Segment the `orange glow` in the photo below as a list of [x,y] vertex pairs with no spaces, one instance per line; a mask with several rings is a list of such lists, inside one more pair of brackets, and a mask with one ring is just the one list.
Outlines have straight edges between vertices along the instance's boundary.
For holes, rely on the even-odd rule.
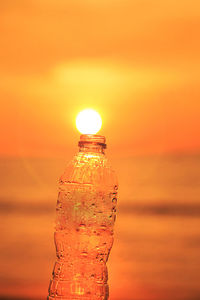
[[[27,1],[26,5],[6,2],[1,12],[1,34],[0,79],[2,108],[0,112],[1,147],[0,156],[65,156],[72,139],[75,143],[74,120],[77,112],[87,107],[92,107],[104,117],[104,126],[102,134],[109,137],[111,147],[116,149],[116,155],[121,155],[122,151],[130,155],[136,154],[189,153],[198,152],[200,148],[200,141],[198,137],[200,101],[200,80],[198,75],[200,44],[198,37],[200,1],[179,1],[175,3],[171,0],[166,2],[155,0],[134,3],[130,0],[113,5],[113,2],[69,1],[66,13],[66,3],[53,1],[45,1]],[[123,143],[120,142],[123,135]]]
[[[57,180],[68,162],[78,150],[79,134],[75,126],[76,114],[86,108],[92,108],[102,116],[103,122],[101,134],[106,137],[107,148],[106,153],[119,177],[119,207],[116,224],[116,237],[109,263],[109,284],[111,292],[111,300],[144,300],[199,299],[200,291],[199,279],[200,275],[199,241],[200,231],[199,205],[200,194],[199,179],[200,127],[200,41],[199,37],[200,19],[200,0],[154,0],[132,1],[109,0],[94,1],[90,0],[48,1],[32,0],[21,1],[0,1],[0,104],[0,134],[1,138],[0,157],[1,174],[0,181],[0,215],[2,223],[0,251],[1,255],[2,275],[0,281],[0,299],[15,297],[21,299],[45,299],[55,253],[52,237],[55,203],[57,195]],[[75,290],[81,293],[80,287],[74,286]]]

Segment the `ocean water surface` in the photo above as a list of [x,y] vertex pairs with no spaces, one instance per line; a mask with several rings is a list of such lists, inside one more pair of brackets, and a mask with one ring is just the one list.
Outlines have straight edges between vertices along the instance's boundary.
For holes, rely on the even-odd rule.
[[[195,300],[200,299],[200,155],[195,155],[172,156],[137,157],[118,159],[113,159],[112,163],[118,174],[120,186],[117,218],[115,228],[115,240],[108,264],[109,272],[110,300]],[[16,159],[0,159],[1,174],[0,187],[0,209],[1,223],[0,264],[1,268],[0,281],[0,299],[46,299],[48,286],[55,258],[55,252],[53,238],[55,211],[55,206],[57,198],[57,182],[65,167],[67,159],[35,159],[31,158]]]

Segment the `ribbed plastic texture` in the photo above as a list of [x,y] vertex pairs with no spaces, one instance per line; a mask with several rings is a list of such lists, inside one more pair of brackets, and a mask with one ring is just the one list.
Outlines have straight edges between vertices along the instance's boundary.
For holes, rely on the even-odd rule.
[[80,145],[80,151],[69,164],[60,180],[59,192],[57,204],[57,212],[55,234],[56,253],[57,257],[53,272],[53,276],[49,286],[49,300],[57,299],[61,300],[104,300],[109,298],[109,290],[107,282],[108,276],[106,263],[113,243],[113,228],[116,216],[117,190],[118,189],[116,176],[109,164],[103,152],[103,143],[88,142],[93,140],[91,135],[89,139],[85,138],[86,142]]

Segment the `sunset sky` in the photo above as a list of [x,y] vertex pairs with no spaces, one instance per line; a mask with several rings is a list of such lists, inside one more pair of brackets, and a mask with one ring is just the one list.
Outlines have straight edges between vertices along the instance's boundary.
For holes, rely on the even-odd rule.
[[75,127],[75,117],[81,109],[92,107],[102,115],[103,125],[100,133],[106,136],[111,150],[118,156],[139,154],[188,153],[199,152],[200,148],[199,130],[200,126],[200,41],[199,37],[200,21],[200,0],[163,1],[157,0],[136,1],[106,0],[97,1],[85,0],[61,1],[51,0],[10,0],[0,2],[0,96],[1,102],[0,117],[1,139],[0,156],[62,156],[76,145],[79,135]]
[[108,147],[106,152],[119,180],[119,194],[114,244],[109,261],[109,280],[111,300],[183,300],[200,299],[200,238],[200,180],[199,176],[200,160],[200,0],[0,0],[0,134],[1,138],[0,157],[0,212],[1,224],[0,263],[1,267],[0,288],[0,299],[40,299],[45,299],[55,258],[55,249],[53,241],[53,229],[58,179],[64,170],[66,162],[71,159],[78,149],[79,133],[76,128],[76,117],[82,109],[92,108],[100,113],[103,123],[99,134],[105,135]]

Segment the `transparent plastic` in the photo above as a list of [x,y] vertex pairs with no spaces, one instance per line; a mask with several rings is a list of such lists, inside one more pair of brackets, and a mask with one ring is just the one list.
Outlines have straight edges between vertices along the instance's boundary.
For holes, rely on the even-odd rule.
[[113,228],[116,216],[117,192],[118,187],[115,173],[110,166],[104,154],[105,144],[105,137],[97,135],[81,135],[79,145],[79,152],[69,164],[64,173],[60,179],[59,192],[56,209],[57,213],[56,220],[55,237],[56,254],[57,258],[54,267],[52,280],[50,282],[48,300],[58,299],[61,300],[104,300],[109,298],[109,290],[107,282],[108,276],[106,263],[113,244]]

